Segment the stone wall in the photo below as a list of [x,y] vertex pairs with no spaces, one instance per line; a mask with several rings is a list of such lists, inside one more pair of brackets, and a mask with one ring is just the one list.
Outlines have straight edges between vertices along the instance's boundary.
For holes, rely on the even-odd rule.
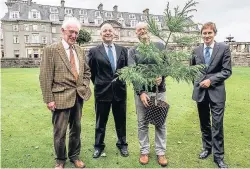
[[34,59],[36,58],[1,58],[1,68],[30,68],[39,67],[40,65],[40,58]]

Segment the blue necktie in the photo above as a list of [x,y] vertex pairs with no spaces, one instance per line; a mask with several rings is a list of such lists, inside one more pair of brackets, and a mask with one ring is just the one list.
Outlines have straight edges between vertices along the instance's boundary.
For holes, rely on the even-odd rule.
[[108,46],[108,57],[111,64],[112,70],[114,74],[115,71],[115,66],[113,53],[111,47],[112,49],[112,46]]
[[205,50],[205,56],[204,54],[205,64],[208,65],[209,65],[210,57],[210,51],[209,53],[210,47],[206,47]]

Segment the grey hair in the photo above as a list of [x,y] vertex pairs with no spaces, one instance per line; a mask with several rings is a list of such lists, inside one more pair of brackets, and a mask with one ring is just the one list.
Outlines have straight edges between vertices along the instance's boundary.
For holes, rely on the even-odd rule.
[[137,29],[139,27],[148,27],[148,24],[145,22],[139,22],[137,23],[135,28]]
[[81,25],[81,24],[77,18],[73,17],[72,17],[70,18],[69,18],[63,21],[62,27],[63,29],[67,29],[67,26],[72,25],[76,25],[80,31]]
[[102,32],[105,26],[111,26],[114,33],[114,29],[112,25],[108,23],[104,23],[106,24],[102,25],[101,29],[101,33]]

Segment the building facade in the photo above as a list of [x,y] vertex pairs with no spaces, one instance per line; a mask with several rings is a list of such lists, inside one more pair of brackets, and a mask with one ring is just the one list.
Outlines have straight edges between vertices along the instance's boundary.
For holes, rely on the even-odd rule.
[[[101,41],[100,36],[100,26],[107,22],[112,24],[115,29],[115,40],[117,43],[130,44],[137,42],[137,38],[135,34],[135,27],[137,23],[145,21],[146,16],[149,13],[148,8],[141,13],[136,13],[122,12],[118,11],[118,6],[114,6],[112,11],[103,10],[103,4],[101,4],[95,9],[87,9],[81,8],[65,7],[65,0],[58,1],[59,6],[42,5],[32,1],[33,0],[7,0],[6,4],[8,8],[8,11],[2,19],[3,49],[3,53],[2,57],[7,58],[40,58],[43,54],[43,47],[48,44],[54,43],[60,40],[61,32],[61,25],[64,20],[70,17],[75,17],[82,23],[82,28],[90,32],[92,38],[90,43],[95,44]],[[167,28],[163,23],[164,16],[160,15],[151,15],[156,22],[159,28],[167,32]],[[199,34],[199,28],[195,26],[190,28],[185,32],[188,34]],[[156,40],[155,36],[152,40]]]

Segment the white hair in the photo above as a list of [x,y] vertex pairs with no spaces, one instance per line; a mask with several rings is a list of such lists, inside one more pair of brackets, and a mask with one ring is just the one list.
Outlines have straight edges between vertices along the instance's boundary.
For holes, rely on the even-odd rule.
[[138,29],[140,27],[144,27],[142,28],[148,27],[148,24],[145,22],[139,22],[137,23],[135,28]]
[[104,23],[106,24],[103,24],[101,28],[101,32],[103,32],[104,28],[107,27],[111,27],[111,28],[114,33],[114,29],[112,25],[108,23]]
[[81,25],[81,24],[77,18],[73,17],[70,17],[72,18],[69,18],[63,21],[62,28],[64,29],[68,29],[66,28],[70,25],[76,25],[80,31]]

